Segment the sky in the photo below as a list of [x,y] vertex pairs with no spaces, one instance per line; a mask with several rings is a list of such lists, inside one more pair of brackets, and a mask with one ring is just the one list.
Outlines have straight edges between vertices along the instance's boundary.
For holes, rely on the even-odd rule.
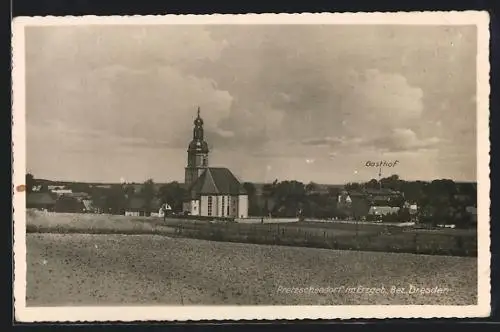
[[144,181],[150,178],[157,182],[183,181],[187,157],[187,147],[192,137],[193,122],[198,106],[205,124],[205,138],[210,148],[209,165],[227,167],[242,181],[267,182],[277,179],[336,184],[366,181],[378,177],[378,168],[366,166],[367,161],[398,161],[397,166],[383,168],[382,176],[397,174],[406,180],[429,180],[445,178],[461,181],[476,181],[476,26],[332,25],[146,25],[79,25],[78,26],[26,27],[26,92],[27,168],[36,178],[93,182]]

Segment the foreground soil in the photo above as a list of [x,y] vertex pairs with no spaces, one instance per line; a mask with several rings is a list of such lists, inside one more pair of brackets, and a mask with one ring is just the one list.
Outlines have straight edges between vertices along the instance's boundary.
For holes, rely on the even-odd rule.
[[[262,304],[286,305],[359,304],[420,304],[471,305],[477,303],[477,260],[473,258],[332,250],[217,242],[150,235],[34,234],[27,234],[27,306],[93,305],[144,305],[173,304],[180,305],[239,304],[243,305]],[[445,291],[440,294],[422,294],[418,292],[408,292],[410,286],[431,288],[438,287]],[[325,293],[298,293],[300,288],[331,288]],[[359,292],[331,291],[340,286],[365,289]],[[400,293],[392,294],[394,287],[406,289]],[[387,292],[377,293],[366,288],[383,289]],[[298,288],[290,293],[285,293],[284,288]]]

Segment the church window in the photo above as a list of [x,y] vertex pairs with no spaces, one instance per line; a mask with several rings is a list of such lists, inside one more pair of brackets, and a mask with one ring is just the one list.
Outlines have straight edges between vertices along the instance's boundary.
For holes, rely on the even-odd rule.
[[212,216],[212,196],[208,196],[208,216]]
[[208,165],[208,161],[207,157],[203,157],[203,166],[207,166]]
[[222,212],[220,213],[222,213],[222,217],[224,216],[225,210],[225,198],[226,197],[222,196],[222,210],[221,208]]

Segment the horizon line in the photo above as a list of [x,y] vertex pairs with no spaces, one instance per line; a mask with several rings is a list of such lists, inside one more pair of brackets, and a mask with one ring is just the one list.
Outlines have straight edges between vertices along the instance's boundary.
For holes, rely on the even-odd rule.
[[[56,180],[44,178],[40,178],[34,177],[35,181],[46,181],[58,183],[73,183],[90,184],[103,185],[126,184],[144,184],[148,179],[138,182],[134,181],[130,182],[127,181],[123,183],[119,181],[112,182],[102,181],[87,181],[65,180]],[[344,183],[330,183],[310,181],[306,182],[290,179],[275,179],[279,182],[290,181],[294,181],[301,182],[306,185],[312,183],[319,185],[336,186],[343,186],[347,185],[351,183],[356,183],[361,184],[366,183],[374,179],[364,181],[348,181]],[[399,180],[407,182],[419,182],[430,183],[436,180],[450,180],[456,183],[477,183],[477,181],[465,180],[457,180],[449,178],[437,178],[430,180],[410,180],[399,178]],[[166,184],[176,182],[180,184],[185,182],[181,180],[162,181],[158,181],[158,182],[151,178],[155,184]],[[241,183],[264,184],[272,184],[275,180],[272,181],[240,181]],[[385,177],[387,178],[391,176]]]

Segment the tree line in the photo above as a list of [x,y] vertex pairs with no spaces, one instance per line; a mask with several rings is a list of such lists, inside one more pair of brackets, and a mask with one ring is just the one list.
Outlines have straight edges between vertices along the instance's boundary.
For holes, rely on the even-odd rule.
[[[400,192],[401,196],[387,203],[387,205],[401,207],[399,214],[384,216],[385,219],[393,221],[408,219],[408,209],[402,208],[405,201],[418,206],[418,217],[421,222],[433,224],[444,223],[453,223],[461,225],[471,224],[471,217],[466,208],[472,206],[477,206],[477,192],[475,183],[457,183],[448,179],[438,179],[430,182],[418,181],[407,181],[400,179],[398,175],[392,175],[379,181],[375,179],[362,183],[348,183],[344,187],[349,193],[381,189],[388,189]],[[259,194],[254,183],[246,182],[243,185],[249,197],[249,215],[254,216],[321,218],[360,218],[362,213],[357,212],[366,210],[368,202],[362,200],[354,201],[351,207],[347,208],[338,204],[339,189],[331,187],[326,191],[318,191],[318,185],[312,182],[307,184],[297,181],[280,181],[276,180],[271,183],[264,184]],[[141,196],[148,205],[154,200],[158,200],[171,206],[174,212],[182,212],[182,203],[187,194],[183,185],[175,181],[158,186],[150,179],[139,185],[133,184],[114,184],[107,188],[103,188],[83,183],[72,183],[65,185],[74,192],[87,192],[91,197],[95,206],[112,213],[122,213],[131,197]],[[29,193],[37,182],[32,174],[26,174],[27,189]],[[41,191],[48,191],[46,184],[42,184]]]
[[[87,183],[70,183],[63,185],[74,192],[87,193],[93,202],[93,205],[100,210],[115,214],[122,214],[129,204],[130,198],[139,197],[144,200],[146,206],[150,206],[153,202],[158,200],[162,204],[166,203],[171,207],[173,212],[182,212],[182,205],[186,192],[182,185],[175,181],[159,186],[156,185],[152,179],[151,178],[139,185],[133,183],[111,184],[109,188],[101,186],[94,186]],[[26,174],[26,184],[27,192],[31,193],[36,185],[41,186],[37,192],[49,192],[48,187],[46,183],[39,183],[31,173]]]
[[[368,197],[367,192],[390,190],[399,192],[401,196],[396,196],[383,204],[388,206],[401,208],[398,212],[387,215],[383,217],[385,221],[405,221],[410,219],[409,210],[404,203],[416,204],[418,208],[418,217],[420,222],[436,225],[452,223],[462,226],[473,224],[473,219],[466,209],[477,206],[477,191],[475,183],[458,183],[448,179],[437,179],[429,182],[421,181],[408,181],[400,179],[398,175],[392,175],[380,180],[372,179],[366,182],[345,184],[344,189],[350,193],[359,193]],[[244,184],[249,196],[249,214],[279,217],[332,218],[361,218],[363,214],[368,219],[378,219],[374,216],[368,216],[358,211],[367,211],[370,203],[367,199],[354,201],[349,208],[338,204],[339,189],[330,187],[327,192],[318,193],[317,189],[318,185],[312,182],[308,184],[296,181],[280,181],[276,180],[272,183],[266,184],[262,187],[261,197],[257,196],[255,186],[249,182]]]

